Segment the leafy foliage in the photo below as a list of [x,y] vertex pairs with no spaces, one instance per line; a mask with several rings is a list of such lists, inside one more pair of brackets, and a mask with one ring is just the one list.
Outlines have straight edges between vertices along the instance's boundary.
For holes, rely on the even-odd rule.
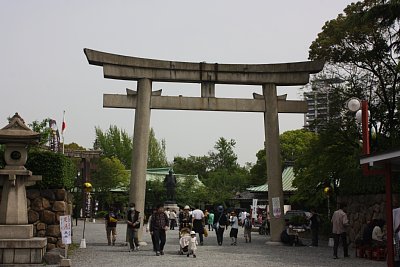
[[149,140],[148,157],[147,164],[148,168],[154,168],[166,166],[168,165],[167,161],[166,152],[166,147],[165,140],[158,141],[155,136],[154,130],[151,127],[150,132]]
[[110,158],[114,157],[119,159],[122,164],[124,165],[126,169],[130,169],[132,156],[132,139],[125,131],[121,130],[116,126],[110,125],[109,129],[104,133],[99,127],[95,127],[95,131],[96,137],[94,145],[94,149],[99,149],[103,151],[103,156]]
[[181,197],[188,198],[195,203],[200,199],[208,201],[209,204],[218,204],[225,203],[235,195],[235,193],[244,190],[249,184],[249,172],[247,168],[240,166],[237,162],[237,156],[234,152],[234,147],[236,143],[234,140],[228,140],[220,136],[214,147],[215,151],[210,151],[207,156],[202,156],[198,157],[194,156],[190,156],[187,158],[175,157],[173,167],[176,173],[199,174],[199,179],[203,182],[205,186],[204,190],[197,189],[194,193],[194,197],[187,196],[183,192]]
[[[314,140],[315,134],[312,132],[303,129],[301,130],[295,130],[283,132],[280,136],[280,143],[281,153],[282,165],[284,168],[285,162],[294,162]],[[250,182],[253,185],[260,185],[265,184],[267,180],[267,176],[266,155],[265,149],[262,149],[257,152],[257,161],[250,170],[251,179]]]
[[202,181],[207,178],[209,169],[210,167],[210,158],[207,156],[194,156],[190,155],[190,156],[186,158],[180,157],[179,156],[174,158],[173,167],[174,171],[177,173],[181,173],[194,175],[198,175],[200,180]]
[[42,180],[35,185],[40,188],[63,188],[68,189],[73,188],[76,174],[76,168],[74,163],[68,158],[62,154],[39,150],[31,150],[28,154],[28,159],[26,164],[26,168],[30,170],[35,175],[42,175]]
[[97,164],[98,168],[92,175],[92,184],[97,196],[98,200],[104,205],[110,206],[114,201],[113,196],[110,191],[116,188],[127,189],[129,182],[129,173],[125,169],[124,165],[120,161],[118,158],[114,157],[109,158],[107,157],[103,157],[99,159]]
[[399,21],[391,17],[391,13],[384,14],[380,12],[386,8],[398,9],[398,1],[389,1],[368,0],[351,4],[335,19],[325,23],[322,31],[310,47],[310,59],[317,59],[323,58],[336,68],[336,72],[345,83],[347,94],[368,100],[371,114],[371,124],[377,135],[377,140],[373,149],[381,150],[400,145],[400,127],[399,100],[400,96],[399,79],[399,58],[398,43]]
[[86,150],[85,148],[76,143],[73,142],[69,144],[65,144],[64,147],[67,150]]
[[[103,151],[103,155],[110,158],[115,157],[119,159],[127,170],[131,168],[132,154],[133,145],[132,141],[132,137],[128,135],[125,131],[117,128],[117,126],[110,126],[108,130],[104,132],[98,127],[95,128],[96,133],[96,137],[94,145],[94,149],[99,149]],[[148,168],[162,167],[167,165],[166,152],[166,147],[165,140],[158,141],[155,136],[154,130],[152,129],[150,130],[149,139],[148,158],[147,162]]]
[[40,133],[40,140],[39,144],[42,145],[44,145],[48,143],[52,132],[51,128],[49,126],[50,118],[46,118],[40,122],[36,120],[29,124],[28,125],[32,130],[38,133]]

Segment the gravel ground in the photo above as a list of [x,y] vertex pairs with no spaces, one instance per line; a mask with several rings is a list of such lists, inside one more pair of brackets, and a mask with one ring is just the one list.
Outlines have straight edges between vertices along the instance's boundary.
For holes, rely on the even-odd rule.
[[[327,246],[326,241],[321,241],[322,246],[316,247],[291,247],[268,243],[268,237],[261,236],[257,233],[252,234],[252,243],[245,243],[242,229],[239,230],[238,246],[230,246],[229,229],[225,231],[224,242],[222,246],[217,245],[215,232],[210,232],[209,236],[204,239],[204,246],[198,246],[197,258],[187,257],[178,254],[179,247],[177,230],[171,230],[167,232],[167,240],[164,256],[156,256],[152,249],[150,237],[148,233],[143,234],[144,241],[149,245],[140,247],[140,251],[130,252],[125,244],[126,223],[120,222],[117,227],[117,241],[115,246],[107,246],[104,223],[101,219],[94,222],[86,222],[85,238],[87,249],[79,248],[83,230],[83,221],[78,221],[78,226],[73,226],[73,241],[79,247],[69,252],[72,266],[167,266],[179,267],[214,266],[269,266],[273,267],[290,266],[338,266],[342,267],[349,266],[355,267],[378,266],[386,266],[386,262],[355,258],[354,250],[350,249],[351,258],[332,259],[332,248]],[[339,246],[339,257],[344,254]],[[304,244],[309,244],[309,240],[304,240]]]

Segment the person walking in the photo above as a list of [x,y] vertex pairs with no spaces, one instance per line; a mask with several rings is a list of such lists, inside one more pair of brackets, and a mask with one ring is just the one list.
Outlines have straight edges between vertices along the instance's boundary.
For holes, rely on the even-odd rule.
[[251,234],[252,226],[251,215],[250,213],[246,213],[246,218],[244,220],[242,227],[244,227],[244,235],[246,243],[251,243]]
[[334,212],[331,220],[333,228],[332,227],[332,232],[334,239],[334,250],[333,257],[334,259],[338,259],[338,252],[339,240],[341,240],[343,246],[344,256],[345,257],[349,257],[347,239],[346,228],[349,224],[348,220],[347,215],[344,210],[346,206],[343,202],[339,204],[339,209]]
[[211,231],[209,230],[213,231],[214,215],[213,211],[210,211],[208,215],[208,230]]
[[116,231],[117,221],[117,216],[114,212],[114,210],[111,206],[108,213],[105,217],[104,217],[106,229],[106,234],[109,247],[112,243],[113,247],[115,244],[117,232]]
[[176,221],[177,215],[175,211],[176,210],[172,210],[170,213],[169,217],[170,223],[170,230],[174,230],[174,229],[176,225]]
[[230,235],[231,241],[232,239],[231,245],[237,246],[237,238],[239,225],[238,220],[238,218],[235,212],[236,211],[232,211],[231,214],[229,221],[231,226]]
[[195,210],[192,211],[192,222],[193,230],[197,233],[199,234],[200,244],[201,247],[203,244],[203,237],[205,222],[205,217],[203,211],[196,207]]
[[189,257],[191,253],[193,256],[193,258],[196,258],[196,252],[198,243],[196,237],[196,232],[192,231],[190,232],[191,238],[189,244],[189,250],[187,256],[188,257]]
[[157,212],[156,212],[152,215],[152,219],[150,225],[150,232],[154,237],[156,253],[156,256],[164,255],[164,248],[166,241],[166,232],[168,228],[169,223],[169,219],[164,211],[164,207],[160,204],[158,205],[157,206]]
[[[149,217],[146,229],[146,232],[150,232],[150,227],[151,221],[153,217],[153,216],[157,211],[157,209],[155,208],[153,208],[152,213]],[[152,234],[150,234],[152,242],[153,247],[153,251],[156,252],[156,247],[155,245],[156,243],[154,239],[154,235]]]
[[225,227],[228,223],[228,220],[224,212],[224,210],[223,206],[218,206],[217,211],[218,213],[214,216],[214,220],[213,224],[214,228],[216,231],[218,245],[221,246],[223,242],[223,236],[225,228]]
[[316,213],[315,209],[311,209],[310,211],[312,215],[311,215],[310,219],[311,225],[312,241],[311,246],[316,247],[318,246],[318,239],[319,231],[320,217],[318,213]]
[[128,239],[130,247],[130,251],[139,250],[138,231],[140,227],[140,222],[141,218],[140,216],[140,212],[135,209],[135,203],[130,203],[129,205],[129,209],[127,215],[127,223]]

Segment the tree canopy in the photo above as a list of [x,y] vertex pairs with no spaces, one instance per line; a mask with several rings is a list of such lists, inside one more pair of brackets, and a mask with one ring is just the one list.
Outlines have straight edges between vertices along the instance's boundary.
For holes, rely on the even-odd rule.
[[[107,131],[102,131],[99,127],[95,127],[96,138],[94,144],[94,149],[98,149],[102,150],[104,156],[111,158],[115,157],[119,159],[126,169],[130,169],[131,167],[133,143],[132,141],[132,137],[123,130],[112,124]],[[150,129],[149,137],[148,160],[147,162],[148,168],[163,167],[168,165],[166,155],[166,147],[165,140],[158,141],[155,136],[155,133],[153,129]]]
[[400,94],[399,81],[399,53],[398,48],[399,19],[394,19],[391,13],[383,14],[381,10],[396,9],[399,5],[398,1],[367,0],[362,2],[352,3],[344,9],[344,14],[340,14],[336,19],[326,22],[317,38],[310,46],[310,59],[324,59],[328,61],[336,75],[345,82],[345,92],[348,97],[353,96],[368,100],[370,109],[370,122],[377,135],[377,140],[373,149],[386,149],[400,144],[400,129],[399,98]]

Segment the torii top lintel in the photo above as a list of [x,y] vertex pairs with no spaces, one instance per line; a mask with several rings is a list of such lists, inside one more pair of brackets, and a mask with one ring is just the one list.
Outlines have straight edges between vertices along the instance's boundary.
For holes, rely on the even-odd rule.
[[170,61],[150,59],[126,56],[102,52],[85,48],[84,52],[88,60],[89,64],[103,66],[104,77],[107,78],[125,80],[138,80],[143,78],[147,78],[153,81],[166,82],[203,83],[252,85],[273,84],[279,86],[302,85],[309,83],[309,74],[317,73],[321,71],[324,65],[324,61],[311,61],[290,63],[270,64],[214,64],[202,62],[198,63]]

